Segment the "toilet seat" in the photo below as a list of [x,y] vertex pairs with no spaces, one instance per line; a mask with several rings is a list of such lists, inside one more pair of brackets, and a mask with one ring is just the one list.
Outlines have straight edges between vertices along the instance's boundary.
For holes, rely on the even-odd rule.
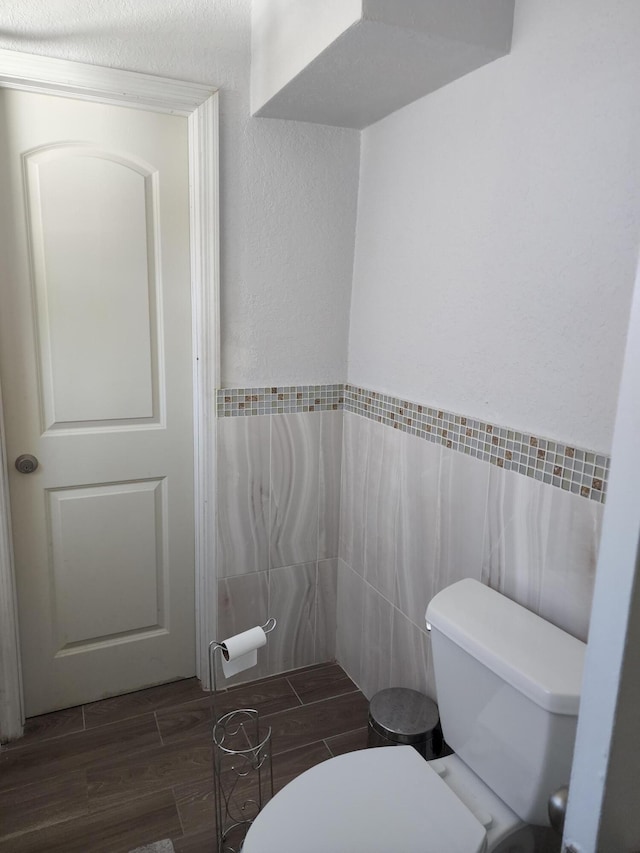
[[402,853],[481,853],[486,849],[486,829],[439,776],[411,746],[397,746],[349,753],[326,761],[303,773],[276,795],[256,818],[245,839],[242,853],[388,853],[393,850]]

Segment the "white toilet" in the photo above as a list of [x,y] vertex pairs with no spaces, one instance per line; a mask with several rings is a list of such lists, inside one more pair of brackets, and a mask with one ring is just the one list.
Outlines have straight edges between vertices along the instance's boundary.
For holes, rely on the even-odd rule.
[[410,745],[365,750],[336,757],[306,771],[277,794],[256,818],[247,835],[242,853],[499,853],[530,853],[533,849],[533,825],[548,825],[547,806],[550,794],[569,781],[580,694],[585,644],[478,582],[469,579],[458,582],[436,595],[427,609],[441,722],[446,740],[456,754],[427,763]]

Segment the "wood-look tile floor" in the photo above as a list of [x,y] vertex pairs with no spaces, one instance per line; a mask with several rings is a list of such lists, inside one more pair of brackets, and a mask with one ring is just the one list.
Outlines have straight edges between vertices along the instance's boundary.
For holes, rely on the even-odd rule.
[[[210,735],[211,723],[210,699],[194,678],[29,719],[23,739],[0,749],[0,853],[121,853],[169,837],[178,853],[215,853]],[[324,664],[235,687],[221,693],[217,699],[218,714],[241,707],[257,708],[265,724],[272,727],[274,787],[276,791],[309,767],[336,755],[366,746],[368,701],[337,664]]]

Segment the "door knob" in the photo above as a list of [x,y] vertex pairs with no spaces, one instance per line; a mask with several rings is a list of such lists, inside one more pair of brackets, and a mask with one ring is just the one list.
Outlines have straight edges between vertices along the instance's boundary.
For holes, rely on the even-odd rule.
[[34,472],[38,467],[39,463],[37,458],[30,454],[21,454],[15,461],[15,467],[20,473],[27,474]]

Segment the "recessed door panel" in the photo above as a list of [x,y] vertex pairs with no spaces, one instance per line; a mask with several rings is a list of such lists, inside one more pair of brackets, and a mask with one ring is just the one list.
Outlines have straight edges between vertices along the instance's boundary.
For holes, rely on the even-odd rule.
[[164,518],[166,507],[163,498],[164,480],[136,483],[122,483],[52,491],[48,493],[51,536],[51,563],[55,611],[53,619],[58,640],[58,654],[73,651],[78,652],[98,642],[106,643],[116,640],[132,639],[141,632],[164,628],[165,616],[163,603],[166,568],[164,557]]
[[152,168],[123,154],[81,144],[60,144],[24,154],[38,341],[43,429],[96,426],[158,417],[158,337],[157,236],[156,174]]

